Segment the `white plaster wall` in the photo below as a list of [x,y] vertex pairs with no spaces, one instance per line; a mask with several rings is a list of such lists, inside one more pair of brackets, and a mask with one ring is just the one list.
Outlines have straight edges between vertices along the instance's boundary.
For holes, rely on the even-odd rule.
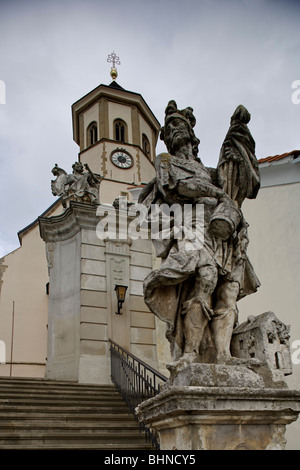
[[[243,207],[244,216],[249,224],[249,235],[250,241],[248,249],[248,254],[261,283],[258,292],[247,297],[238,303],[240,323],[246,320],[248,315],[257,315],[266,311],[273,311],[278,318],[286,324],[291,326],[291,345],[296,340],[300,340],[300,318],[299,297],[300,275],[300,212],[299,208],[300,194],[300,183],[262,188],[259,192],[256,200],[245,200]],[[288,448],[300,449],[300,423],[298,418],[296,423],[289,426],[287,434],[288,440]],[[287,382],[290,388],[299,388],[300,382],[300,364],[293,364],[293,375],[287,377]]]
[[[0,295],[0,339],[6,344],[6,364],[0,364],[0,376],[10,375],[11,348],[12,338],[12,324],[13,302],[14,306],[13,361],[12,376],[44,377],[47,349],[48,296],[46,294],[46,284],[49,280],[46,255],[45,244],[40,236],[38,224],[34,224],[22,238],[22,246],[4,257],[3,265],[7,266],[2,277],[3,282]],[[61,205],[52,210],[51,216],[61,213]]]

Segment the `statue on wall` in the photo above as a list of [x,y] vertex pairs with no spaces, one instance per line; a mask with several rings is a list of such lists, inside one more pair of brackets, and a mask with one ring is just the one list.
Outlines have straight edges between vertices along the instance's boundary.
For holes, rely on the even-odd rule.
[[161,267],[148,275],[144,282],[144,294],[145,302],[151,311],[168,324],[167,337],[171,346],[172,359],[177,366],[183,366],[195,362],[208,362],[204,350],[213,344],[213,353],[208,361],[219,363],[233,363],[230,348],[232,333],[238,317],[237,301],[245,296],[255,292],[260,284],[246,253],[248,244],[247,224],[240,209],[244,198],[255,198],[260,186],[260,179],[255,152],[255,143],[247,126],[251,116],[246,109],[240,105],[233,114],[230,127],[223,144],[217,169],[207,168],[197,156],[199,143],[193,129],[196,121],[191,107],[179,111],[175,101],[170,101],[165,111],[165,124],[161,131],[161,138],[165,143],[169,153],[163,153],[157,156],[155,162],[156,176],[142,191],[139,201],[149,207],[154,204],[191,204],[194,209],[198,203],[204,206],[204,237],[202,246],[195,250],[191,250],[184,235],[181,239],[155,240],[157,255],[162,258]]
[[[53,175],[57,178],[51,181],[51,186],[52,194],[56,196],[62,197],[62,205],[66,208],[70,200],[85,202],[93,204],[99,204],[99,187],[103,177],[98,177],[92,172],[87,163],[83,166],[81,162],[75,162],[72,166],[73,170],[73,174],[67,174],[66,171],[61,168],[60,169],[56,163],[52,171]],[[84,172],[84,167],[88,171]]]

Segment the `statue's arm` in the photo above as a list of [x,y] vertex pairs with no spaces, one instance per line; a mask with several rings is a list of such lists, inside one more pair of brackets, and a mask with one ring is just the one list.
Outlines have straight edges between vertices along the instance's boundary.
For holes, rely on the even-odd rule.
[[155,176],[142,190],[140,194],[138,199],[138,203],[143,203],[144,201],[147,197],[153,190],[155,186],[157,178]]
[[103,178],[104,180],[104,177],[100,175],[100,177],[99,178],[95,176],[95,175],[92,171],[87,163],[85,163],[84,166],[88,172],[91,179],[91,182],[93,182],[97,184],[99,184],[102,180]]
[[207,170],[211,178],[212,184],[219,187],[218,181],[217,178],[217,169],[212,167],[206,167]]
[[178,181],[177,190],[180,195],[190,198],[209,197],[214,197],[219,199],[225,195],[224,191],[216,186],[208,182],[204,182],[198,178],[189,178]]

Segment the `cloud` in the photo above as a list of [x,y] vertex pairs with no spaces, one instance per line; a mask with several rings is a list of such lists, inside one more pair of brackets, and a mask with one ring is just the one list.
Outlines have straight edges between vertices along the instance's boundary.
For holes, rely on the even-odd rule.
[[[0,43],[5,45],[0,52],[0,80],[5,81],[7,98],[5,106],[0,104],[0,236],[4,250],[19,245],[15,233],[31,222],[54,201],[50,188],[51,169],[56,162],[68,171],[77,158],[78,148],[72,139],[71,104],[101,83],[110,84],[110,65],[105,61],[113,49],[121,58],[118,81],[125,89],[141,93],[159,121],[163,123],[165,106],[170,99],[175,99],[180,107],[193,106],[197,121],[195,132],[200,139],[200,156],[206,165],[216,166],[219,150],[228,128],[231,114],[240,102],[249,108],[252,118],[249,126],[257,144],[257,156],[262,157],[299,148],[299,119],[300,107],[291,102],[293,80],[300,79],[298,65],[300,42],[298,30],[299,3],[291,1],[195,0],[134,0],[109,2],[104,0],[42,1],[33,0],[23,1],[12,0],[0,2]],[[163,142],[158,142],[158,153],[165,149]]]

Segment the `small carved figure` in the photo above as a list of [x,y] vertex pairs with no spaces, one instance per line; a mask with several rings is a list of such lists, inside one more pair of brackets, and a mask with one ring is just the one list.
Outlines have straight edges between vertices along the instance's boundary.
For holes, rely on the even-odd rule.
[[240,325],[234,330],[231,345],[231,349],[233,354],[246,360],[250,358],[254,357],[262,363],[267,365],[269,369],[276,371],[277,376],[279,371],[285,375],[290,375],[292,372],[292,364],[290,352],[290,326],[280,322],[273,312],[266,312],[255,317],[253,316],[248,317],[248,320]]
[[[232,142],[227,135],[226,145],[222,147],[218,169],[206,168],[197,156],[198,152],[199,139],[195,136],[193,128],[196,121],[191,107],[179,111],[175,101],[170,101],[166,109],[164,126],[161,130],[161,138],[165,143],[169,153],[158,155],[155,162],[156,178],[145,187],[138,200],[150,209],[150,204],[191,204],[194,209],[198,203],[204,205],[204,244],[197,250],[190,250],[184,234],[181,239],[155,240],[156,254],[162,258],[161,268],[150,273],[144,281],[144,299],[151,311],[168,324],[167,338],[170,342],[172,356],[174,363],[172,367],[182,367],[192,362],[201,362],[201,347],[209,342],[207,338],[212,337],[216,354],[212,362],[227,363],[233,360],[230,353],[230,343],[233,329],[237,321],[237,301],[248,294],[255,292],[260,284],[246,253],[248,244],[247,225],[240,208],[243,197],[255,197],[258,187],[251,183],[246,189],[240,188],[244,181],[259,178],[254,150],[254,145],[246,128],[239,124],[238,139],[234,134],[234,127],[229,132]],[[239,107],[235,119],[243,120],[244,107]],[[234,162],[233,168],[226,166],[225,159]]]
[[66,171],[61,168],[56,164],[52,170],[53,175],[56,176],[56,180],[51,180],[51,186],[52,194],[55,196],[62,196],[65,190],[65,184],[67,180],[67,175]]
[[[68,174],[56,164],[52,170],[53,175],[56,176],[56,180],[51,180],[51,189],[53,195],[62,197],[62,203],[63,207],[67,207],[68,202],[71,200],[86,202],[94,204],[99,204],[99,185],[103,178],[104,177],[98,177],[92,172],[86,163],[83,168],[82,162],[75,162],[72,166],[73,170],[73,174]],[[84,167],[88,171],[84,173]]]

